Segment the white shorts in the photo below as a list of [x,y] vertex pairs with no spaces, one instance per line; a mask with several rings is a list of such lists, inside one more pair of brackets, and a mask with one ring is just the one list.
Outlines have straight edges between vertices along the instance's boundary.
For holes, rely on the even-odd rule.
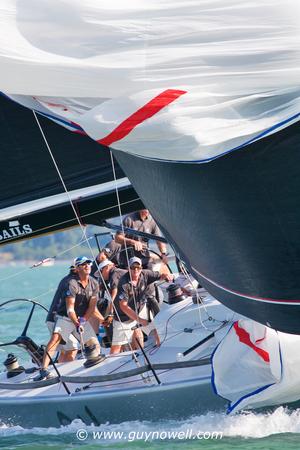
[[[74,350],[78,350],[80,347],[78,340],[71,334],[67,340],[66,339],[66,344],[60,344],[58,348],[59,351],[63,350],[65,351]],[[53,322],[47,321],[46,323],[49,331],[52,336],[55,326],[55,322]]]
[[[78,338],[78,342],[80,342],[80,336],[76,329],[75,325],[70,318],[62,316],[57,316],[57,318],[54,329],[54,333],[58,333],[66,343],[72,335]],[[97,342],[97,337],[92,327],[88,321],[84,325],[84,330],[82,334],[83,342],[84,344],[92,338],[94,338]]]
[[137,323],[136,321],[128,321],[122,322],[114,320],[113,321],[113,332],[112,345],[123,345],[131,343],[132,336],[134,331],[134,330],[130,329],[135,326]]
[[[155,327],[154,318],[152,313],[150,310],[150,315],[151,323],[150,321],[148,325],[138,328],[148,336],[151,332],[151,331],[155,329]],[[142,319],[149,320],[149,316],[146,304],[141,308],[141,309],[138,314]]]

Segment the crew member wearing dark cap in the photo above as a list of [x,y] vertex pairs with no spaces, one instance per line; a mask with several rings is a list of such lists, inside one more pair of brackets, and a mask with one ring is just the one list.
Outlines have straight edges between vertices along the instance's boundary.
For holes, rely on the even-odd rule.
[[[135,256],[139,257],[142,261],[143,268],[151,268],[151,259],[148,246],[149,240],[145,238],[135,235],[125,234],[118,232],[115,237],[116,242],[122,245],[120,256],[120,266],[128,268],[127,258],[125,248],[125,243],[129,258]],[[150,214],[148,209],[144,209],[127,215],[123,220],[123,226],[137,231],[141,231],[156,236],[161,236],[161,233],[156,223]],[[166,244],[157,240],[156,242],[162,258],[163,262],[167,264],[167,255]]]
[[[113,325],[113,339],[111,349],[111,354],[119,353],[123,345],[130,343],[133,335],[132,327],[138,324],[145,328],[149,324],[148,320],[143,319],[139,316],[138,312],[141,306],[145,301],[146,290],[149,285],[155,281],[162,279],[169,281],[173,280],[172,274],[162,274],[146,269],[142,269],[142,262],[140,258],[136,257],[132,257],[129,261],[130,272],[125,273],[120,280],[118,290],[117,296],[114,303],[115,309]],[[136,330],[136,335],[142,346],[143,340],[141,330]]]

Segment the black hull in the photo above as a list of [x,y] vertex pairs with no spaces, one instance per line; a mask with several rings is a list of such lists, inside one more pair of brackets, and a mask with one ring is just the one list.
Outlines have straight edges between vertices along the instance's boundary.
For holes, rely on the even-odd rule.
[[300,334],[300,179],[299,175],[300,159],[300,124],[295,124],[279,132],[207,164],[157,162],[114,151],[115,156],[143,201],[149,208],[168,239],[172,242],[200,282],[218,299],[228,307],[255,320],[285,332]]

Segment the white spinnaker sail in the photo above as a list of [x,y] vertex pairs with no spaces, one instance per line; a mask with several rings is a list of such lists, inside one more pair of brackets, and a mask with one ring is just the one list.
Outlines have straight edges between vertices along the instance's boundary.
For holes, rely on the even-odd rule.
[[24,95],[22,103],[38,102],[36,109],[64,120],[87,133],[94,139],[116,148],[146,157],[180,161],[206,161],[260,138],[292,123],[299,119],[300,31],[299,25],[300,7],[298,0],[267,0],[248,2],[237,0],[142,0],[126,2],[119,0],[56,0],[25,0],[2,0],[0,8],[0,89],[18,101]]

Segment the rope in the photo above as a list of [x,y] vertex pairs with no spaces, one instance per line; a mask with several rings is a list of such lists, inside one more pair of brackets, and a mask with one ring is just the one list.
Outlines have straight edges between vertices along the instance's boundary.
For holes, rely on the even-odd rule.
[[[116,176],[114,161],[112,152],[110,149],[110,154],[112,167],[115,185],[115,187],[118,205],[120,222],[122,228],[122,232],[125,237],[124,227],[122,218],[122,214],[120,202]],[[124,239],[124,244],[126,257],[129,275],[132,286],[133,286],[131,273],[129,265],[129,259],[128,250],[126,242],[126,239]],[[137,308],[136,298],[134,288],[133,290],[133,294],[135,309],[136,314],[138,315]]]
[[[87,237],[85,228],[82,224],[80,218],[73,202],[68,191],[60,171],[55,159],[41,125],[34,110],[32,111],[42,136],[49,153],[59,177],[73,211],[77,221],[81,229],[83,237],[89,248],[91,254],[93,258],[96,262],[96,265],[99,270],[99,267],[97,262],[96,257]],[[112,153],[110,150],[111,159],[112,163],[112,167],[114,178],[118,209],[119,209],[120,217],[122,216],[121,212],[121,208],[118,190],[117,181],[113,159]],[[102,276],[101,271],[99,272],[104,285],[105,290],[107,293],[110,300],[111,300],[111,296],[106,283]],[[130,349],[132,344],[129,343]],[[128,260],[128,254],[127,257]]]
[[[65,191],[69,200],[69,202],[73,210],[74,214],[82,232],[83,240],[81,241],[87,243],[89,249],[93,259],[96,261],[97,269],[98,265],[96,260],[96,256],[91,246],[88,237],[87,239],[86,231],[85,227],[82,224],[81,219],[78,214],[76,210],[75,206],[71,198],[63,179],[50,147],[36,114],[34,110],[33,109],[33,113],[41,133],[52,160],[57,172],[62,184]],[[107,288],[107,292],[109,296],[110,294]]]
[[[73,221],[73,219],[69,219],[69,220],[62,221],[46,227],[39,228],[34,231],[34,233],[38,233],[44,230],[49,230],[59,225],[62,225],[67,224]],[[111,206],[106,208],[94,210],[92,212],[82,215],[81,218],[84,219],[95,214],[117,208],[117,204],[115,204]],[[20,237],[15,237],[7,238],[4,243],[8,243],[10,241],[17,241],[18,239],[22,239],[21,235]],[[138,197],[135,198],[121,203],[122,206],[132,203],[138,200]]]
[[[118,189],[117,182],[115,167],[113,155],[111,149],[110,151],[110,155],[113,174],[116,195],[119,212],[119,217],[122,229],[122,233],[125,235],[124,231],[124,227],[122,219],[121,203],[120,202]],[[128,267],[128,271],[130,279],[132,285],[133,287],[131,273],[129,265],[129,258],[128,251],[126,243],[126,240],[124,240],[124,244],[127,263]],[[112,303],[113,309],[121,324],[121,326],[124,332],[124,327],[114,303]],[[131,342],[130,343],[128,339],[127,341],[130,348],[133,353],[136,364],[139,365],[139,363],[136,357],[132,347]],[[138,316],[137,308],[137,305],[134,288],[133,290],[133,296],[135,308],[135,312]]]
[[[208,318],[208,320],[212,320],[212,316],[210,316],[207,310],[205,305],[202,301],[201,297],[198,292],[196,287],[193,286],[191,277],[187,270],[186,269],[185,264],[181,261],[180,260],[182,272],[189,281],[191,285],[192,286],[197,298],[197,309],[199,317],[199,321],[201,325],[204,329],[208,330],[204,323],[205,321],[202,320],[202,313],[201,309],[202,308],[203,308]],[[201,303],[201,307],[200,309],[200,302]]]

